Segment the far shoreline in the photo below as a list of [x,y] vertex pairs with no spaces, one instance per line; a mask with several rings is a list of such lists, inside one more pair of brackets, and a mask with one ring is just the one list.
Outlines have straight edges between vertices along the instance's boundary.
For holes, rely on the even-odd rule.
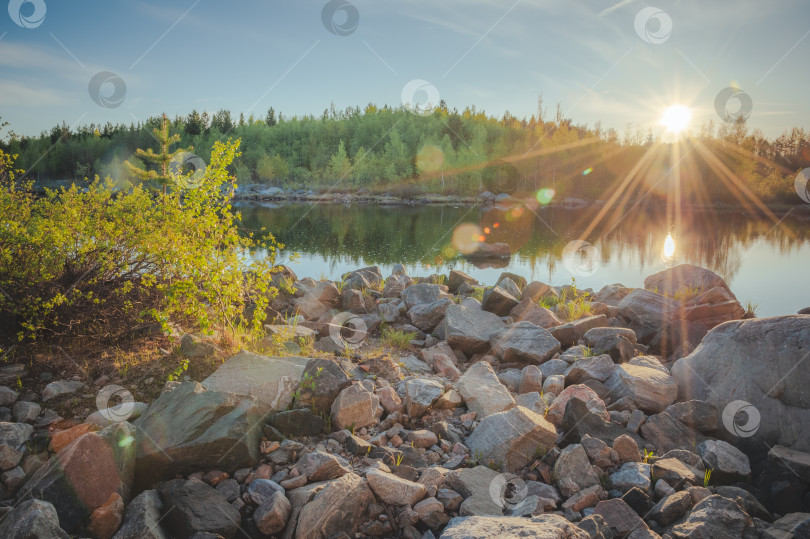
[[[361,189],[356,191],[321,188],[292,187],[284,188],[262,184],[239,185],[234,197],[234,202],[245,203],[258,202],[347,204],[393,206],[438,205],[499,207],[508,207],[515,203],[523,203],[532,199],[528,197],[510,196],[504,193],[496,194],[485,191],[476,196],[454,195],[427,192],[403,196],[394,195],[386,192],[376,193]],[[606,205],[607,201],[573,197],[566,197],[561,200],[542,204],[538,203],[538,208],[547,208],[573,210],[597,209]],[[701,204],[682,202],[681,207],[691,210],[742,211],[757,207],[718,201]],[[799,202],[792,204],[776,202],[762,202],[768,210],[788,214],[794,209],[797,217],[805,219],[810,218],[810,204]],[[644,197],[626,201],[623,206],[632,209],[636,207],[666,207],[665,201]]]

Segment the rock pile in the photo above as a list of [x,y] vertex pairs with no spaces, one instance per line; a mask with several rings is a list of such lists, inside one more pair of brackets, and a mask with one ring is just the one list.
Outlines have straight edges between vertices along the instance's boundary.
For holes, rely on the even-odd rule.
[[[333,282],[294,278],[296,292],[273,301],[278,316],[267,332],[297,341],[315,339],[318,358],[298,355],[279,357],[242,352],[230,358],[202,382],[170,383],[152,404],[136,403],[124,413],[102,413],[66,430],[48,430],[56,419],[48,404],[85,390],[80,380],[53,381],[38,395],[0,386],[1,537],[240,537],[329,538],[333,537],[482,538],[487,537],[602,538],[807,537],[810,532],[810,384],[802,358],[810,353],[810,315],[745,320],[729,287],[714,272],[681,265],[646,279],[646,290],[610,285],[597,292],[553,287],[505,273],[486,291],[472,278],[454,270],[449,277],[411,278],[400,268],[384,281],[378,268],[363,268],[345,275],[340,289]],[[363,356],[363,341],[375,339],[383,319],[390,330],[413,334],[406,352]],[[567,301],[587,306],[582,316],[571,321]]]

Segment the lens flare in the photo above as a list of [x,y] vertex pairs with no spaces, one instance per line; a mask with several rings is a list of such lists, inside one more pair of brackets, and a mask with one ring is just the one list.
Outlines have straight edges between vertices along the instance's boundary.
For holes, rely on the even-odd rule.
[[535,197],[538,202],[542,205],[546,205],[550,203],[553,199],[556,193],[554,189],[548,188],[543,188],[538,190]]
[[418,153],[416,157],[416,164],[420,171],[425,172],[434,172],[441,169],[444,161],[444,155],[442,150],[438,147],[434,145],[425,145]]
[[479,227],[472,223],[464,223],[456,227],[453,233],[451,242],[452,247],[463,254],[469,254],[475,252],[481,235],[481,231]]
[[583,171],[582,175],[585,176],[591,173],[594,170],[591,168],[589,168],[584,171]]

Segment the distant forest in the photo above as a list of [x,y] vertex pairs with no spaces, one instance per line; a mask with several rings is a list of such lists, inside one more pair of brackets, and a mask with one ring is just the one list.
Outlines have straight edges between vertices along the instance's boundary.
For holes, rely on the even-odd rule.
[[[403,107],[374,106],[324,110],[321,116],[286,117],[271,107],[263,119],[222,110],[212,114],[196,112],[170,119],[172,133],[180,136],[178,147],[189,148],[206,160],[214,141],[241,138],[241,154],[231,168],[240,184],[262,183],[283,187],[332,188],[339,191],[366,190],[396,194],[442,193],[468,195],[483,191],[536,193],[541,189],[555,198],[568,196],[605,200],[618,190],[631,199],[651,192],[662,196],[675,188],[680,197],[691,202],[741,201],[741,189],[767,202],[801,203],[794,189],[795,174],[810,165],[810,133],[797,127],[770,141],[743,121],[709,123],[679,144],[661,144],[654,135],[628,124],[624,132],[573,124],[557,107],[555,117],[546,117],[541,97],[537,114],[528,119],[518,119],[507,112],[498,118],[470,106],[462,111],[448,108],[444,102],[427,114],[416,114]],[[141,167],[134,153],[137,148],[159,148],[151,130],[160,125],[160,116],[142,123],[126,125],[87,125],[72,129],[63,123],[36,137],[12,136],[0,144],[2,150],[19,155],[17,164],[31,180],[80,180],[109,176],[119,182],[132,181],[122,165],[125,159]]]

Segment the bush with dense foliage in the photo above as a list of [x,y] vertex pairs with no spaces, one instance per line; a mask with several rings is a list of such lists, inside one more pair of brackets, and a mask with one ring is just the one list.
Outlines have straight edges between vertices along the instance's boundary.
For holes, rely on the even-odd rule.
[[[140,185],[124,191],[114,189],[111,181],[97,178],[87,187],[49,191],[41,198],[34,194],[29,183],[14,181],[9,156],[2,154],[6,179],[0,186],[0,319],[17,339],[59,336],[113,340],[141,327],[178,322],[189,328],[234,328],[247,325],[242,315],[249,304],[254,315],[250,326],[260,328],[265,305],[273,293],[271,275],[277,246],[271,235],[261,240],[268,256],[258,261],[249,254],[259,240],[239,231],[240,215],[232,210],[230,202],[235,184],[227,169],[238,154],[239,140],[215,143],[205,173],[193,189],[175,189],[160,197]],[[180,173],[176,183],[182,185]]]

